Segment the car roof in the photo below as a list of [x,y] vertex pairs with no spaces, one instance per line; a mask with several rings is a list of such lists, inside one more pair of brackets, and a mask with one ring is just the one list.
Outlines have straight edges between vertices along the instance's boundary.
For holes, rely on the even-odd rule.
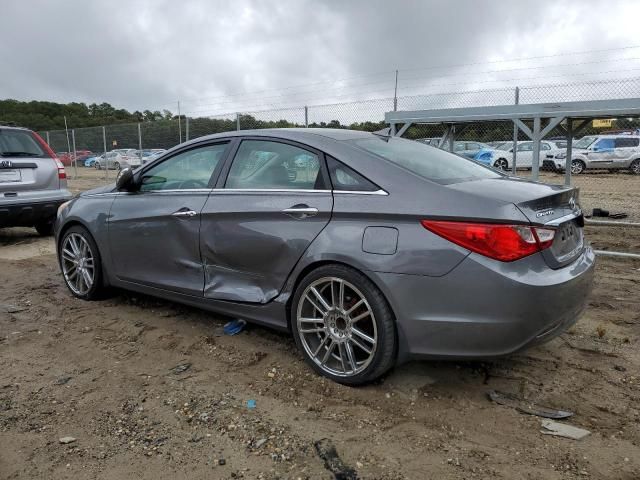
[[276,137],[307,142],[315,140],[319,142],[323,138],[340,141],[362,138],[367,138],[373,135],[373,133],[355,130],[324,128],[276,128],[274,129],[265,129],[243,130],[218,133],[196,139],[200,141],[217,138],[243,136],[257,136]]

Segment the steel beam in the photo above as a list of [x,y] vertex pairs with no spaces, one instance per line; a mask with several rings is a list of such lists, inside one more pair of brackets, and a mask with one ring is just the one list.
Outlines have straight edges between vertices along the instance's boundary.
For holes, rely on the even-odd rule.
[[541,129],[541,120],[538,116],[533,119],[533,133],[532,140],[533,144],[532,159],[532,180],[537,181],[539,177],[540,150]]

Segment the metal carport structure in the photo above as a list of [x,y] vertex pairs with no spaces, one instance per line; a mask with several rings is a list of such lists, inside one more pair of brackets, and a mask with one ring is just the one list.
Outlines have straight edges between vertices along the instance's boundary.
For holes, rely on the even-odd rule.
[[[391,136],[402,136],[412,124],[441,124],[446,128],[439,147],[444,147],[448,141],[449,150],[452,151],[456,133],[460,133],[466,124],[495,121],[512,121],[514,125],[514,143],[517,138],[518,128],[533,142],[532,179],[537,180],[539,175],[540,161],[540,141],[554,129],[560,130],[567,138],[567,154],[565,168],[565,183],[570,184],[571,178],[572,140],[594,119],[601,119],[621,117],[640,117],[640,98],[525,104],[407,111],[394,111],[385,113],[385,122],[390,125]],[[516,162],[516,149],[513,148],[513,168],[515,174]],[[533,128],[526,125],[524,121],[531,121]]]

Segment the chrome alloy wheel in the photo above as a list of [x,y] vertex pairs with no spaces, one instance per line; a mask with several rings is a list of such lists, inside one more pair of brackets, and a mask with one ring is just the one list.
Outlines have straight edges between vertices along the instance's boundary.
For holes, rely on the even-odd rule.
[[62,270],[65,280],[72,291],[78,295],[83,295],[87,294],[94,284],[95,278],[95,271],[94,256],[90,246],[85,238],[81,235],[77,233],[71,233],[65,238],[62,246],[61,257]]
[[373,311],[363,294],[352,284],[338,277],[323,277],[311,283],[304,291],[298,304],[296,321],[299,337],[306,352],[321,369],[333,375],[345,377],[355,375],[367,368],[375,356],[378,339],[376,323]]

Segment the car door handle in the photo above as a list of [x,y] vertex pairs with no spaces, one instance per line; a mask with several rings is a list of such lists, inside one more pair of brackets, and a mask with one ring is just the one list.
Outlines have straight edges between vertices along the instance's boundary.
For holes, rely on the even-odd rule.
[[317,208],[300,205],[301,206],[295,206],[282,210],[282,212],[295,218],[301,218],[299,219],[315,216],[320,212]]
[[172,214],[172,216],[183,217],[192,217],[197,215],[197,212],[196,212],[192,210],[186,210],[182,209],[178,211],[177,211]]

